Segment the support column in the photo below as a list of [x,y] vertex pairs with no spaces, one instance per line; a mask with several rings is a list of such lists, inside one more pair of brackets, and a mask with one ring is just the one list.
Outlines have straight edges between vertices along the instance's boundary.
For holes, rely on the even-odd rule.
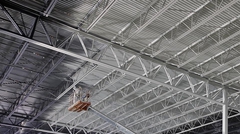
[[223,92],[223,101],[224,105],[221,107],[223,107],[222,112],[222,134],[228,134],[228,100],[227,91],[224,87]]

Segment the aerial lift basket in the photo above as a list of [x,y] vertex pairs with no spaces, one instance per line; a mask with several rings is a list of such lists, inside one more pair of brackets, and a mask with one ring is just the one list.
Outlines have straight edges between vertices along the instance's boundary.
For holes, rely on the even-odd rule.
[[69,99],[69,103],[70,105],[68,109],[70,111],[76,112],[80,112],[84,110],[86,111],[91,104],[89,101],[90,93],[90,92],[85,90],[85,91],[80,87],[76,88],[75,88],[73,92],[70,96]]

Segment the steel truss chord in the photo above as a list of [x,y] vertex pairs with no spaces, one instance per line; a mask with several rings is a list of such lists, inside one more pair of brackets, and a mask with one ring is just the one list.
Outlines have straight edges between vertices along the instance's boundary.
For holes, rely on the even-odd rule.
[[[166,2],[166,0],[153,0],[146,8],[146,9],[141,10],[141,11],[137,17],[135,18],[122,29],[119,31],[117,35],[113,37],[112,41],[120,43],[121,45],[125,45],[129,40],[138,34],[146,27],[150,24],[165,12],[179,0],[173,0]],[[150,15],[150,12],[154,12],[154,15]],[[154,5],[158,5],[159,4],[162,6],[158,7]],[[146,19],[149,18],[148,20]]]
[[[173,45],[177,43],[177,41],[183,38],[210,20],[224,11],[233,5],[238,2],[237,0],[236,1],[232,1],[222,7],[222,3],[218,3],[210,2],[204,4],[208,5],[210,5],[209,4],[217,8],[213,11],[203,5],[203,7],[201,7],[195,12],[186,18],[177,25],[181,25],[181,27],[175,27],[174,27],[169,31],[153,41],[153,42],[148,45],[148,47],[150,47],[161,48],[156,51],[151,53],[147,52],[143,52],[153,57],[154,57],[161,53]],[[208,17],[198,23],[194,23],[197,22],[199,19],[199,13],[203,11],[201,10],[205,10],[208,11],[214,14],[209,15]],[[172,34],[172,32],[176,32],[176,31],[180,33],[178,34],[176,33]],[[167,43],[163,45],[164,40],[166,40]],[[170,35],[181,35],[176,37]],[[145,47],[142,51],[142,52],[146,49]],[[181,28],[184,27],[185,29]],[[180,30],[179,28],[180,28],[182,29]],[[186,32],[183,32],[184,31]]]

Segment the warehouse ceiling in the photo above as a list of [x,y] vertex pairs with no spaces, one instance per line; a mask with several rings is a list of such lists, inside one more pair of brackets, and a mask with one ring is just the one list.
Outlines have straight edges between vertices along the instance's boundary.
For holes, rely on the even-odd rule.
[[[0,134],[24,134],[31,133],[43,134],[47,133],[88,134],[120,134],[127,131],[138,134],[172,134],[221,133],[222,107],[228,104],[229,126],[229,134],[238,133],[240,104],[240,19],[240,0],[84,0],[67,1],[63,0],[0,0],[0,71],[1,75],[0,84],[0,111],[1,115]],[[79,86],[90,91],[91,111],[73,112],[68,111],[69,103],[69,97],[74,88]],[[224,101],[224,95],[227,95],[228,101]],[[105,116],[100,118],[99,114]]]

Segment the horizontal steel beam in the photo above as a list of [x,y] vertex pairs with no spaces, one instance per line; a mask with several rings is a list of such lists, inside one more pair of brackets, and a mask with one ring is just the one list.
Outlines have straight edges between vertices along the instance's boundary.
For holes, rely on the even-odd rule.
[[140,75],[133,72],[128,71],[117,67],[112,65],[95,60],[87,57],[82,56],[76,53],[63,49],[54,47],[44,43],[28,38],[17,34],[6,30],[1,28],[0,31],[0,33],[16,38],[21,40],[26,41],[35,45],[49,49],[55,51],[65,54],[69,56],[73,57],[86,61],[111,69],[116,70],[134,77],[138,77],[142,79],[156,84],[159,85],[173,89],[177,91],[179,91],[195,97],[204,99],[213,103],[214,103],[218,104],[223,105],[222,103],[212,99],[205,97],[201,96],[203,95],[196,94],[192,92],[186,91],[175,86],[173,86],[169,84],[152,79],[145,76]]

